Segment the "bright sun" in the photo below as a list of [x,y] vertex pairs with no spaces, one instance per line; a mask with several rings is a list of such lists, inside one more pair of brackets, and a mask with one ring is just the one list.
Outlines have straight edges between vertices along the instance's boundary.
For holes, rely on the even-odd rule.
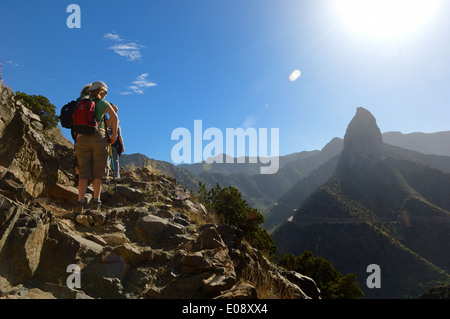
[[364,35],[379,37],[397,37],[406,35],[422,27],[435,16],[439,7],[440,0],[336,0],[336,7],[338,14],[344,21],[349,28]]

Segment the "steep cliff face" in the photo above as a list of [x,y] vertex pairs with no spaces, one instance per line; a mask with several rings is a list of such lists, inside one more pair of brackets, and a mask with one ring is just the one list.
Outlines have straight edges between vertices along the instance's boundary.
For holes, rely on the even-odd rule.
[[20,101],[16,101],[12,92],[7,88],[2,86],[0,93],[0,166],[7,168],[22,182],[27,192],[33,196],[38,196],[48,190],[48,187],[57,182],[68,182],[70,175],[70,168],[73,162],[73,145],[63,137],[58,128],[50,130],[45,130],[40,120],[39,116],[27,109]]
[[104,183],[101,198],[104,205],[101,211],[89,209],[82,215],[74,213],[77,191],[70,180],[71,174],[73,147],[58,130],[46,131],[36,116],[15,100],[11,91],[3,89],[0,97],[0,298],[147,298],[151,299],[188,298],[320,298],[320,292],[312,279],[298,273],[284,270],[271,262],[245,242],[243,232],[233,226],[214,223],[214,219],[204,206],[192,198],[189,191],[172,179],[145,168],[123,172],[121,182],[114,186]]

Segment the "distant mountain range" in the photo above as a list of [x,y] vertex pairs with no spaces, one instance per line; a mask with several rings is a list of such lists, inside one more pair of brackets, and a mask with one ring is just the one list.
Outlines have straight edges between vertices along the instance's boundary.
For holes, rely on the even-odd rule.
[[400,147],[406,149],[414,150],[426,154],[433,154],[437,155],[450,156],[450,131],[443,131],[445,132],[429,133],[417,133],[403,134],[399,132],[389,132],[382,134],[384,143],[391,145]]
[[[283,198],[294,203],[293,194],[297,194],[298,205],[294,215],[277,227],[273,235],[280,252],[300,254],[306,249],[331,261],[336,268],[345,273],[355,273],[367,298],[406,298],[417,297],[431,287],[450,282],[450,165],[450,157],[426,155],[384,144],[375,120],[368,110],[360,108],[349,125],[344,140],[344,147],[341,154],[322,166],[309,176],[317,185],[324,180],[328,180],[312,192],[306,186],[307,178]],[[366,285],[367,265],[378,264],[381,270],[381,288],[369,289]],[[313,174],[322,178],[313,180]],[[333,171],[330,177],[325,176]]]
[[[299,152],[283,156],[279,158],[280,168],[276,174],[270,175],[260,175],[260,163],[252,164],[247,157],[243,163],[238,163],[237,159],[227,159],[226,155],[220,154],[223,163],[206,163],[184,164],[176,166],[168,162],[151,159],[142,154],[121,155],[121,165],[138,167],[150,164],[163,172],[172,176],[188,188],[196,190],[199,181],[212,188],[218,183],[222,186],[233,186],[239,189],[249,204],[263,212],[266,216],[266,228],[271,229],[285,219],[298,204],[291,194],[296,194],[295,189],[303,187],[311,191],[303,194],[308,195],[333,174],[332,164],[328,164],[308,179],[302,181],[322,165],[334,157],[339,155],[343,148],[343,138],[334,138],[320,150]],[[390,144],[404,149],[404,150],[389,148],[394,152],[408,152],[405,150],[412,150],[426,154],[443,155],[450,154],[450,131],[445,132],[404,134],[397,132],[390,132],[382,134],[385,148]],[[446,167],[446,159],[438,156],[425,157],[421,154],[409,152],[409,156],[428,165],[441,169]],[[322,179],[315,178],[316,175],[321,175]],[[282,210],[284,214],[277,214]]]

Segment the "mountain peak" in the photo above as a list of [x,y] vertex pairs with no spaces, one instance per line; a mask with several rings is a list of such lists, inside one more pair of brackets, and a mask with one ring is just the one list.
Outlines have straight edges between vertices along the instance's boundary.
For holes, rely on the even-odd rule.
[[357,166],[364,166],[373,164],[377,162],[381,159],[382,151],[382,135],[375,118],[369,111],[362,107],[358,107],[355,116],[348,125],[344,139],[344,149],[341,155],[340,164],[341,168],[345,167],[350,168]]

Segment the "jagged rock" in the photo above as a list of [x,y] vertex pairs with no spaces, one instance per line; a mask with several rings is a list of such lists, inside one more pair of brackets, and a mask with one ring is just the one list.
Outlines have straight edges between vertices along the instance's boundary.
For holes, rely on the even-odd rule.
[[44,130],[38,116],[23,106],[21,102],[15,101],[14,95],[7,92],[2,88],[0,93],[3,97],[0,104],[0,164],[12,171],[17,178],[21,180],[27,193],[35,197],[39,196],[47,191],[48,187],[58,182],[68,182],[71,175],[70,171],[73,161],[73,145],[56,129]]
[[88,212],[87,213],[92,217],[93,221],[92,223],[94,227],[98,227],[102,226],[106,219],[106,212],[94,210],[88,210]]
[[201,251],[197,251],[197,252],[190,253],[185,256],[182,260],[182,273],[186,274],[193,273],[198,273],[208,271],[213,269],[213,265],[211,260]]
[[75,218],[76,222],[77,222],[82,225],[86,227],[90,228],[94,221],[93,217],[89,215],[77,215]]
[[97,243],[91,240],[82,237],[61,222],[51,223],[48,234],[41,252],[41,260],[35,274],[36,278],[43,281],[58,284],[65,283],[68,276],[66,271],[68,266],[72,264],[79,264],[80,258],[87,259],[92,258],[98,255],[103,251],[103,247]]
[[179,213],[178,214],[177,213],[173,219],[174,222],[185,227],[189,226],[191,224],[188,217],[185,214]]
[[203,226],[203,229],[200,229],[201,233],[198,238],[194,246],[194,250],[200,250],[220,248],[225,248],[225,244],[214,226],[207,225],[207,227]]
[[0,202],[0,254],[6,242],[6,241],[12,230],[17,220],[22,213],[23,212],[23,208],[14,203],[8,198],[2,198]]
[[139,189],[129,187],[121,185],[117,185],[117,191],[120,195],[125,197],[127,201],[127,202],[136,203],[144,200],[145,198],[145,194]]
[[102,238],[108,245],[113,246],[117,246],[126,244],[130,243],[130,241],[125,234],[120,232],[121,233],[112,233],[102,234],[101,236]]
[[320,297],[320,291],[312,278],[308,277],[300,274],[294,271],[283,271],[283,270],[279,272],[282,275],[291,282],[299,287],[304,293],[304,295],[309,297],[313,299],[319,299]]
[[152,213],[154,214],[154,215],[159,217],[168,219],[172,219],[174,218],[174,214],[168,210],[166,209],[158,209]]
[[243,231],[242,231],[234,226],[230,225],[222,224],[224,225],[219,225],[216,229],[217,231],[220,235],[226,245],[230,248],[238,248],[241,243],[243,239],[244,235]]
[[109,255],[105,257],[105,262],[107,262],[109,257],[110,258],[113,256],[117,256],[121,258],[125,263],[135,266],[142,262],[153,259],[153,253],[150,247],[142,248],[130,243],[126,243],[122,245],[113,249]]
[[109,244],[99,235],[94,234],[90,233],[89,233],[84,236],[88,239],[102,246],[105,246]]
[[31,200],[32,199],[31,195],[27,192],[23,183],[20,179],[16,177],[14,173],[0,166],[0,193],[13,200],[18,200],[22,202]]
[[258,297],[256,288],[252,285],[244,282],[239,282],[234,286],[230,289],[221,295],[215,298],[216,299],[257,299],[257,296]]
[[207,295],[211,296],[215,296],[219,295],[223,292],[233,287],[236,282],[236,277],[234,272],[227,272],[229,273],[219,275],[215,274],[208,278],[203,281],[203,292]]
[[[26,214],[21,213],[9,234],[3,248],[0,253],[0,274],[6,278],[13,285],[30,279],[34,274],[40,262],[41,252],[49,227],[48,221],[43,211],[33,211]],[[20,211],[16,211],[17,215]]]
[[10,291],[11,287],[10,283],[4,278],[0,276],[0,297],[5,294],[7,294],[8,291]]
[[24,285],[19,285],[10,289],[5,295],[7,299],[56,299],[56,298],[52,293],[44,291],[38,288],[30,288],[32,289],[22,286]]
[[167,220],[157,216],[151,215],[147,215],[138,220],[135,231],[141,240],[151,245],[156,244],[160,244],[164,242],[168,243],[175,235],[184,233],[184,229],[181,225],[173,223]]
[[89,296],[82,291],[73,289],[66,286],[54,284],[55,283],[41,282],[33,282],[36,286],[38,288],[42,291],[50,293],[54,298],[61,299],[94,299],[90,296]]
[[58,183],[51,186],[50,185],[49,191],[49,195],[54,198],[58,199],[62,199],[72,204],[76,204],[78,201],[78,189],[72,186],[59,184]]

